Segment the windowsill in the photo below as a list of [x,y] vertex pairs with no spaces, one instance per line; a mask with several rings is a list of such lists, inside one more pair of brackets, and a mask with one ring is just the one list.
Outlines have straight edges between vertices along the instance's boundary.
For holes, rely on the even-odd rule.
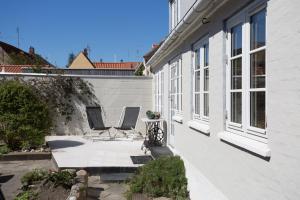
[[205,124],[202,123],[195,120],[190,120],[192,121],[188,121],[188,123],[187,123],[190,128],[194,129],[203,133],[207,135],[211,134],[210,133],[209,125]]
[[218,136],[220,139],[230,143],[237,146],[254,153],[266,158],[272,157],[271,156],[271,151],[267,144],[261,142],[245,137],[241,136],[237,134],[231,133],[226,131],[218,133]]
[[182,123],[183,121],[183,117],[179,115],[174,115],[172,118],[172,120],[178,122],[178,123]]

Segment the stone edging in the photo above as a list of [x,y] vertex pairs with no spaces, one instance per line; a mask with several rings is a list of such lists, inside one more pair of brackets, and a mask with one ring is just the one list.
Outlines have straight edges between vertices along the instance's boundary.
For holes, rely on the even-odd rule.
[[10,161],[27,160],[48,160],[52,158],[51,152],[12,152],[14,153],[3,154],[5,155],[0,155],[0,161]]
[[76,183],[72,186],[69,197],[68,196],[67,200],[86,200],[87,196],[88,178],[88,173],[84,170],[80,170],[76,172],[76,177],[75,179]]

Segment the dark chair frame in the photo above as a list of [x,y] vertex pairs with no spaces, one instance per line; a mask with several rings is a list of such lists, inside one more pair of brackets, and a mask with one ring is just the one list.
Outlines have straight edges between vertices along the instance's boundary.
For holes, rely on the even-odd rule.
[[90,129],[90,134],[92,134],[92,130],[95,131],[101,131],[97,133],[100,135],[108,131],[110,137],[111,139],[110,129],[113,127],[108,127],[104,125],[102,114],[102,110],[100,106],[86,106],[86,115],[87,113],[88,122]]

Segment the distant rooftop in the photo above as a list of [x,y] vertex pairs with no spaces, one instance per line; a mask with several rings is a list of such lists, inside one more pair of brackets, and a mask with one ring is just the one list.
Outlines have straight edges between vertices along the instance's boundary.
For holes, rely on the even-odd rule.
[[94,67],[97,69],[114,69],[131,70],[135,70],[136,68],[140,63],[138,62],[93,62]]

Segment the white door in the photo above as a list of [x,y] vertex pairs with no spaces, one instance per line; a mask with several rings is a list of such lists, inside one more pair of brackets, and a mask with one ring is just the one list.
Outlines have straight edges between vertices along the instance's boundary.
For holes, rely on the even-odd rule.
[[178,57],[170,64],[169,79],[170,80],[169,85],[169,119],[168,144],[172,147],[174,147],[175,138],[175,134],[174,127],[175,129],[174,121],[172,120],[174,116],[180,114],[180,113],[182,109],[181,102],[182,97],[181,78],[181,68],[180,57]]
[[177,88],[175,76],[176,72],[176,67],[173,63],[171,66],[169,74],[170,74],[169,95],[169,123],[168,140],[168,144],[172,147],[174,147],[174,141],[175,135],[174,126],[174,122],[172,119],[176,112],[176,92],[176,86]]

